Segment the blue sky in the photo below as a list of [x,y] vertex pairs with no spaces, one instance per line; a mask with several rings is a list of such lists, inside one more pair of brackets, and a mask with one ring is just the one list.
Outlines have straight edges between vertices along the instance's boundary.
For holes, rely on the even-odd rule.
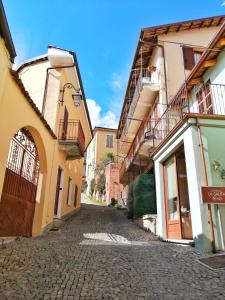
[[169,1],[163,0],[159,1],[147,0],[24,0],[3,0],[3,2],[17,53],[17,62],[46,53],[47,45],[55,45],[76,52],[78,59],[86,95],[89,100],[90,113],[93,125],[110,126],[116,127],[124,96],[130,69],[141,28],[179,21],[217,15],[225,14],[225,6],[221,6],[222,0],[174,0]]

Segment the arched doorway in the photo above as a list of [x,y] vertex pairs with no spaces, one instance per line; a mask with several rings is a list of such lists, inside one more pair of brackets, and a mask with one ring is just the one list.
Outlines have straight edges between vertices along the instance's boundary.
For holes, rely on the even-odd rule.
[[33,137],[26,128],[21,128],[14,136],[11,140],[6,169],[3,187],[0,204],[0,236],[32,236],[32,229],[35,207],[35,203],[39,172],[39,162],[37,150]]

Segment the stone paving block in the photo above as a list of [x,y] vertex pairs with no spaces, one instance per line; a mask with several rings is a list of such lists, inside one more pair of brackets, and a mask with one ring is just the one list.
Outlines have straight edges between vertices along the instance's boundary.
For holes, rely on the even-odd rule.
[[225,270],[213,271],[199,263],[197,259],[202,256],[194,248],[161,242],[152,234],[144,231],[129,220],[124,217],[123,212],[112,208],[95,206],[86,204],[82,206],[79,214],[75,215],[62,226],[60,232],[52,232],[40,237],[32,238],[23,238],[5,245],[0,250],[0,300],[9,299],[23,300],[42,299],[73,299],[77,300],[81,299],[130,300],[144,299],[148,300],[163,299],[187,300],[194,299],[225,299]]

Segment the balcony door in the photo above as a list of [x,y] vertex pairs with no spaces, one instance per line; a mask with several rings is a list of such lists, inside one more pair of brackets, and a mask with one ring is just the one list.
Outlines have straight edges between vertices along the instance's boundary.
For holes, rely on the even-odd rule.
[[60,208],[59,205],[60,207],[60,198],[62,190],[62,175],[63,171],[61,167],[58,167],[57,179],[56,190],[55,198],[54,213],[55,216],[58,216]]

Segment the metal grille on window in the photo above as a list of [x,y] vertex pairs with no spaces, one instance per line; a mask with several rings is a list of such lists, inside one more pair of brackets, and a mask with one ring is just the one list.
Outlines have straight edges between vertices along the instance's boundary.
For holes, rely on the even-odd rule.
[[28,181],[36,185],[38,181],[39,167],[39,163],[37,150],[33,139],[29,132],[23,128],[16,133],[12,139],[11,142],[9,154],[7,162],[7,168],[19,175]]

